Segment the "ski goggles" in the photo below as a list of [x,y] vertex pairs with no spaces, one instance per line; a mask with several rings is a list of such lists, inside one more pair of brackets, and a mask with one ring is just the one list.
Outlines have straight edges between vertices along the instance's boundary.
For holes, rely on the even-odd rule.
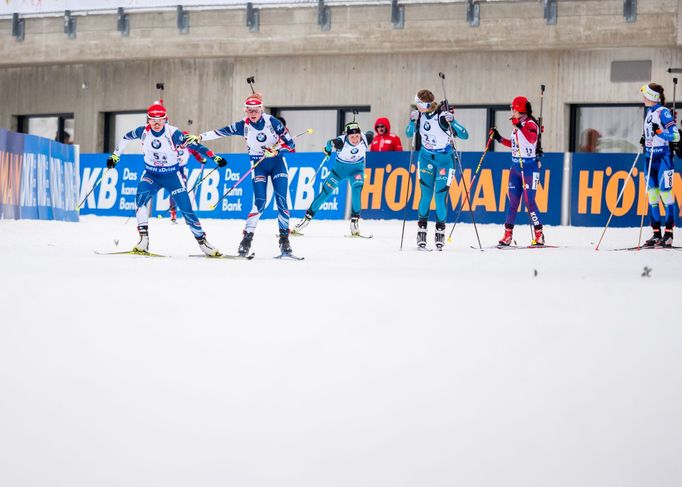
[[415,95],[415,105],[423,110],[427,110],[431,108],[432,104],[432,102],[425,102],[419,99],[417,95]]

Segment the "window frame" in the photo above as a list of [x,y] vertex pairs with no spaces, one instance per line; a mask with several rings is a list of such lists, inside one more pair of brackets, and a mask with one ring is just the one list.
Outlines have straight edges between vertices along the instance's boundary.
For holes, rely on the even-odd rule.
[[[578,145],[576,138],[578,131],[578,123],[577,114],[579,109],[584,108],[608,108],[631,107],[641,107],[643,110],[643,117],[646,112],[644,109],[644,105],[641,101],[640,103],[587,103],[569,104],[569,137],[568,152],[577,154],[576,149]],[[672,104],[666,104],[665,106],[672,109]]]
[[109,153],[114,151],[117,141],[113,140],[115,125],[113,122],[116,115],[143,114],[146,116],[147,110],[145,109],[138,110],[125,110],[106,112],[103,113],[104,117],[103,131],[104,135],[103,142],[103,153]]
[[302,111],[325,110],[335,110],[337,113],[337,133],[342,133],[345,126],[345,113],[351,113],[352,115],[353,110],[360,112],[371,112],[371,105],[361,105],[357,106],[349,105],[348,106],[342,105],[334,105],[332,106],[284,106],[270,107],[270,114],[273,116],[278,117],[282,111]]
[[[29,118],[57,118],[58,124],[57,132],[58,138],[52,138],[49,140],[55,140],[61,143],[64,143],[65,127],[65,119],[73,119],[75,125],[75,113],[61,112],[59,113],[31,114],[23,115],[16,115],[17,128],[17,132],[27,134]],[[75,137],[75,134],[71,134],[72,143]]]
[[[498,104],[457,104],[453,104],[455,111],[455,119],[457,119],[457,109],[485,109],[486,113],[486,130],[483,134],[483,148],[486,145],[489,133],[488,130],[493,125],[495,118],[495,112],[505,110],[510,111],[510,105]],[[491,144],[489,148],[490,153],[495,151],[495,144]],[[410,105],[411,110],[417,110],[416,106],[414,103]]]

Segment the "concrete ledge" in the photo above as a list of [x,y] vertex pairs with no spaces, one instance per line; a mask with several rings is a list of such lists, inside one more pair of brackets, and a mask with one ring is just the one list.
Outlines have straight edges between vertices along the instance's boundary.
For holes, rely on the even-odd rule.
[[491,2],[481,3],[481,26],[473,29],[466,22],[466,8],[463,3],[406,5],[406,28],[398,30],[391,27],[389,6],[332,7],[332,30],[322,32],[317,24],[317,10],[313,8],[261,9],[260,33],[248,33],[244,10],[191,11],[190,16],[190,32],[186,35],[178,34],[175,12],[130,13],[130,37],[124,38],[116,32],[116,15],[92,15],[78,16],[77,38],[70,40],[64,35],[62,17],[26,18],[26,38],[20,43],[11,37],[11,20],[0,21],[0,66],[12,66],[59,63],[94,62],[105,60],[181,58],[185,57],[315,55],[406,53],[430,53],[446,51],[549,50],[632,47],[672,47],[678,45],[678,0],[639,0],[637,23],[625,23],[622,14],[622,0],[565,0],[559,3],[558,25],[547,26],[543,18],[542,3],[537,1]]

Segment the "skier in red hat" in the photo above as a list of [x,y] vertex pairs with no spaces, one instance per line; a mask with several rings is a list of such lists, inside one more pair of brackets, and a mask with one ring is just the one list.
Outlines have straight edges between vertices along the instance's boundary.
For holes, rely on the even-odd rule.
[[532,108],[530,102],[524,96],[518,96],[512,101],[511,108],[513,130],[510,139],[502,137],[494,126],[492,130],[494,140],[512,149],[508,191],[509,204],[507,210],[504,235],[498,242],[500,246],[508,246],[512,243],[514,223],[522,197],[529,212],[534,230],[534,238],[531,245],[541,245],[545,243],[542,224],[539,218],[539,213],[535,198],[536,192],[540,177],[538,157],[538,142],[540,131],[539,123],[532,115]]
[[[204,254],[213,257],[221,256],[220,251],[208,243],[205,232],[191,205],[185,182],[180,175],[179,152],[187,143],[186,136],[179,128],[167,124],[167,112],[162,100],[158,100],[147,109],[148,124],[137,128],[127,133],[118,143],[116,149],[107,161],[107,167],[112,170],[119,161],[121,154],[131,140],[139,139],[143,147],[145,168],[137,188],[136,205],[136,214],[140,239],[133,249],[135,253],[147,254],[149,245],[148,219],[149,215],[147,204],[160,189],[166,189],[173,197]],[[212,153],[204,146],[193,142],[189,148],[199,153],[205,159],[211,159],[220,167],[225,166],[226,162],[223,158]]]

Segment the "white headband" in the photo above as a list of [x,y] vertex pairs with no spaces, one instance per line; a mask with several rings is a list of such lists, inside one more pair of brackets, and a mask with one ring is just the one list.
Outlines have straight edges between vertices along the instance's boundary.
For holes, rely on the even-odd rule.
[[660,102],[661,98],[661,94],[656,91],[650,88],[648,84],[641,87],[640,91],[646,99],[655,102]]

